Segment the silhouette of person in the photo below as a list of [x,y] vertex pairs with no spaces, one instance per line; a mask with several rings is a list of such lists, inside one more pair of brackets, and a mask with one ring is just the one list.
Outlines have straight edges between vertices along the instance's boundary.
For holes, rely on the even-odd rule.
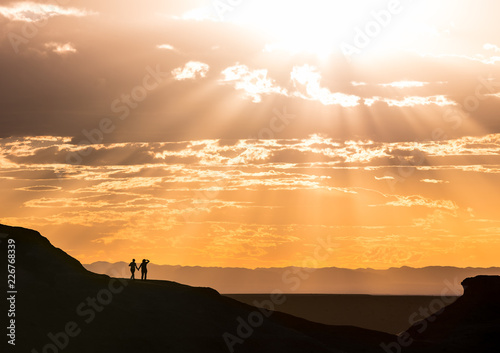
[[134,258],[130,264],[129,263],[131,274],[131,279],[134,279],[135,281],[135,272],[136,268],[138,271],[139,269],[136,264],[135,260]]
[[146,280],[147,278],[147,264],[151,261],[144,259],[143,259],[141,264],[139,265],[138,269],[141,269],[141,280]]

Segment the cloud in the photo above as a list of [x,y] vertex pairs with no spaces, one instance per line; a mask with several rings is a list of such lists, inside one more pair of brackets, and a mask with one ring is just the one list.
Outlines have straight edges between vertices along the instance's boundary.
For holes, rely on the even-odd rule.
[[[479,137],[471,137],[442,141],[384,143],[369,141],[342,141],[318,135],[314,135],[304,139],[278,140],[237,140],[232,143],[225,143],[219,140],[200,140],[175,143],[138,143],[104,144],[88,146],[81,146],[70,143],[70,138],[47,137],[19,139],[14,138],[0,140],[0,154],[4,160],[3,165],[14,164],[61,165],[68,164],[67,155],[75,152],[82,151],[82,165],[104,166],[109,165],[129,166],[138,165],[162,165],[166,163],[173,165],[181,165],[198,164],[207,166],[230,165],[261,165],[277,163],[314,163],[319,166],[347,165],[356,166],[392,166],[396,165],[417,166],[422,169],[444,167],[496,172],[500,150],[500,133]],[[467,158],[477,158],[480,163],[466,164]],[[387,175],[381,178],[374,175],[375,180],[387,180]],[[428,166],[428,160],[432,160],[432,164]]]
[[96,14],[96,13],[74,8],[64,8],[56,5],[35,3],[31,2],[18,2],[13,4],[10,6],[0,6],[0,14],[12,21],[35,22],[42,21],[55,16],[67,16],[82,17]]
[[342,93],[333,93],[327,88],[321,86],[321,75],[315,67],[308,65],[301,66],[295,66],[291,74],[292,81],[297,88],[305,88],[305,91],[301,92],[294,92],[293,95],[309,100],[313,100],[318,101],[325,105],[339,105],[343,107],[353,107],[358,106],[361,98],[353,95],[349,95]]
[[157,49],[164,50],[169,50],[174,51],[175,49],[172,45],[168,44],[160,44],[156,46]]
[[382,100],[382,98],[377,96],[375,96],[371,98],[365,98],[363,101],[364,105],[370,107],[375,103]]
[[374,178],[379,181],[384,180],[395,180],[395,177],[391,176],[377,177],[376,175]]
[[295,90],[283,88],[276,84],[274,80],[268,77],[268,70],[264,69],[255,70],[251,70],[245,65],[239,64],[225,69],[221,74],[224,76],[221,82],[233,84],[237,90],[243,90],[246,94],[255,103],[262,102],[262,95],[276,94],[288,97],[298,97],[307,100],[320,102],[324,105],[339,105],[345,107],[353,107],[359,105],[360,98],[356,96],[339,93],[333,93],[326,88],[320,86],[321,76],[317,69],[308,65],[294,67],[290,75],[291,83]]
[[449,183],[449,181],[440,180],[432,179],[421,179],[420,181],[424,183],[441,184],[445,183]]
[[[363,244],[373,244],[373,251],[391,241],[409,241],[408,249],[420,240],[437,241],[436,235],[446,235],[452,238],[465,232],[478,233],[485,225],[460,226],[470,218],[468,207],[482,219],[491,220],[494,216],[494,202],[497,198],[497,175],[490,174],[486,168],[498,168],[498,161],[483,160],[485,156],[496,158],[500,149],[500,134],[443,141],[382,143],[370,141],[342,141],[315,134],[308,139],[239,140],[233,141],[197,140],[174,143],[128,143],[96,145],[80,166],[64,164],[64,155],[76,147],[68,138],[46,136],[0,139],[0,158],[15,163],[3,165],[0,171],[0,191],[10,203],[0,205],[1,221],[36,228],[57,227],[65,230],[54,233],[63,240],[69,229],[87,234],[85,242],[89,243],[88,226],[96,229],[92,239],[100,250],[108,244],[131,246],[143,238],[167,248],[173,241],[181,249],[193,248],[192,253],[211,250],[216,256],[242,257],[263,261],[266,256],[272,257],[293,243],[303,249],[304,240],[328,234],[341,238],[345,257],[362,256],[359,251],[349,255],[348,249]],[[432,164],[413,168],[400,168],[396,156],[411,156],[415,150],[435,159]],[[421,182],[450,181],[446,188],[425,187],[425,195],[415,193]],[[395,194],[388,193],[387,184],[400,186]],[[437,251],[447,248],[447,244],[435,245]],[[466,188],[467,183],[475,186],[470,190]],[[389,171],[395,176],[383,175]]]
[[487,43],[485,44],[484,44],[483,48],[486,50],[491,50],[497,53],[500,53],[500,47],[499,47],[496,45],[488,43]]
[[[164,140],[225,138],[239,139],[258,135],[261,128],[269,126],[269,114],[273,109],[263,104],[252,104],[253,100],[274,100],[278,107],[286,105],[299,118],[276,136],[291,138],[303,138],[315,133],[325,133],[335,138],[348,139],[353,135],[363,139],[375,139],[381,141],[424,140],[430,138],[431,131],[441,127],[450,138],[478,133],[473,128],[485,128],[487,133],[500,132],[500,123],[493,113],[500,108],[500,101],[494,97],[482,101],[479,110],[464,115],[463,129],[452,129],[453,124],[443,120],[435,104],[408,106],[401,102],[402,107],[390,106],[383,99],[403,100],[402,92],[381,87],[377,83],[400,82],[408,74],[395,71],[395,63],[390,59],[381,71],[351,71],[334,59],[328,67],[307,58],[294,57],[288,62],[276,66],[276,54],[262,54],[263,40],[252,40],[241,28],[209,21],[175,21],[163,19],[164,23],[137,28],[119,23],[111,29],[104,16],[75,21],[71,18],[59,18],[19,47],[26,60],[23,69],[8,40],[3,41],[2,64],[5,74],[0,89],[6,103],[1,115],[5,117],[0,136],[21,135],[31,136],[44,135],[74,136],[77,141],[85,140],[82,131],[98,127],[98,118],[110,113],[110,101],[130,92],[140,81],[145,68],[159,62],[170,78],[173,68],[182,69],[187,61],[197,60],[210,66],[205,79],[198,79],[188,85],[161,85],[156,92],[131,110],[128,121],[113,120],[117,128],[112,134],[106,135],[106,142],[153,141],[161,128]],[[437,69],[450,60],[427,60],[411,54],[404,63],[416,68],[410,79],[415,81],[432,83],[409,95],[431,97],[445,93],[448,100],[463,104],[466,97],[474,93],[478,77],[473,71],[476,63],[463,63],[464,67],[449,65],[445,73]],[[267,69],[265,80],[253,86],[250,82],[221,82],[221,71],[236,64],[246,65],[249,72]],[[69,56],[82,56],[82,60],[69,60],[60,67],[60,55],[34,55],[39,52],[48,52],[44,45],[50,43],[71,43],[78,52]],[[302,67],[306,63],[322,76],[319,84],[291,82],[293,67]],[[332,103],[346,96],[331,97],[335,92],[361,97],[357,105],[343,110],[341,105]],[[113,51],[100,34],[105,30],[115,39]],[[184,99],[175,99],[166,104],[160,97],[187,97],[195,103],[186,105]],[[192,31],[207,34],[205,42],[189,35]],[[13,33],[22,34],[23,23],[11,24]],[[29,96],[32,109],[26,110],[21,99],[24,95]],[[248,87],[249,95],[242,90],[234,92],[235,84]],[[232,109],[224,109],[221,105],[230,100],[235,103]],[[155,48],[162,44],[170,45],[179,51]],[[451,83],[436,88],[436,83],[444,80]],[[91,10],[101,9],[105,4],[93,4]],[[366,86],[352,86],[352,82],[365,82]],[[179,29],[177,34],[166,31],[170,27]],[[92,70],[86,70],[87,60],[92,61]],[[229,28],[237,32],[233,35],[224,35]],[[372,105],[367,113],[363,99]],[[497,70],[491,68],[492,77],[498,77]],[[369,111],[372,128],[366,125]],[[96,31],[81,30],[94,25]],[[326,116],[336,116],[326,124]],[[45,123],[37,123],[43,114]],[[134,129],[133,124],[140,124],[141,129]],[[27,72],[31,81],[23,80]],[[192,97],[193,88],[200,93]],[[139,52],[149,53],[145,55],[133,55]],[[306,119],[308,113],[316,118]],[[181,52],[189,54],[188,60]],[[421,110],[416,115],[413,108]],[[483,88],[482,93],[491,93]],[[69,99],[55,99],[63,96]]]
[[250,97],[254,103],[262,102],[262,95],[276,94],[287,95],[287,91],[279,86],[270,78],[268,78],[268,71],[265,69],[255,70],[251,70],[245,65],[237,65],[226,68],[222,71],[223,79],[220,81],[224,84],[232,84],[237,90],[241,90],[245,92],[246,96]]
[[200,62],[194,61],[190,61],[182,67],[177,68],[172,71],[172,76],[173,74],[175,80],[182,80],[195,79],[199,77],[201,78],[205,78],[210,68],[207,64]]
[[45,44],[45,48],[46,48],[55,53],[61,55],[73,54],[77,52],[76,48],[74,47],[72,43],[62,43],[50,42]]
[[209,7],[199,7],[183,13],[181,17],[175,17],[173,18],[189,21],[203,21],[207,20],[216,21],[216,18]]
[[42,185],[39,185],[35,186],[31,186],[19,188],[15,189],[17,190],[24,191],[43,192],[54,191],[61,190],[62,188],[58,186]]
[[418,206],[430,208],[441,209],[454,210],[458,210],[458,206],[454,202],[450,200],[432,200],[418,195],[416,196],[395,196],[398,200],[385,203],[386,206],[403,207],[418,207]]
[[374,97],[365,99],[365,105],[370,106],[379,101],[386,103],[390,107],[410,107],[430,105],[445,106],[451,106],[456,105],[456,102],[449,100],[447,97],[440,95],[436,96],[431,96],[427,97],[413,96],[405,97],[401,100],[388,98]]
[[398,81],[396,82],[389,83],[383,84],[379,84],[380,86],[385,87],[390,87],[402,89],[404,88],[423,87],[429,84],[428,82],[410,81]]
[[489,57],[482,54],[471,55],[461,54],[430,54],[426,53],[428,54],[421,54],[422,57],[429,57],[443,59],[443,58],[447,58],[464,59],[470,61],[479,62],[486,65],[493,65],[500,61],[500,56],[489,56]]

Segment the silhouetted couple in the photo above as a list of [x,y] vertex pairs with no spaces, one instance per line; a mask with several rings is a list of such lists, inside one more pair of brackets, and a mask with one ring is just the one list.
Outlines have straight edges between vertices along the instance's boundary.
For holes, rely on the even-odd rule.
[[129,265],[131,273],[131,279],[135,279],[135,270],[141,270],[141,280],[146,280],[147,278],[147,265],[150,261],[145,259],[144,258],[138,268],[137,266],[134,258],[131,263]]

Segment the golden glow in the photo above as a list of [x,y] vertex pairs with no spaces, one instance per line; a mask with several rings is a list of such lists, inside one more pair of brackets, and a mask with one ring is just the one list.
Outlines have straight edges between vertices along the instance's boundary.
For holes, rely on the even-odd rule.
[[413,49],[408,44],[414,45],[424,37],[437,35],[438,31],[431,21],[439,6],[434,2],[426,0],[416,2],[406,1],[371,0],[351,1],[314,0],[307,1],[298,0],[253,0],[229,10],[219,11],[220,19],[248,26],[261,31],[269,36],[271,40],[265,47],[265,51],[270,52],[284,50],[292,54],[305,53],[315,54],[324,60],[331,54],[338,51],[342,43],[352,45],[355,38],[359,32],[367,32],[379,50],[390,50]]
[[[117,7],[115,2],[92,0],[84,4],[52,5],[30,2],[10,2],[0,6],[0,21],[7,27],[0,45],[3,78],[0,83],[2,129],[0,143],[0,222],[34,228],[81,261],[119,261],[133,257],[146,257],[157,263],[208,266],[300,266],[304,258],[311,257],[318,239],[332,239],[331,256],[317,266],[385,268],[406,265],[498,266],[500,222],[496,204],[500,196],[500,126],[497,117],[500,110],[500,43],[496,38],[500,3],[446,0],[358,0],[128,1]],[[355,52],[351,56],[342,51],[348,45]]]
[[[487,215],[494,202],[483,197],[492,192],[489,183],[478,184],[474,182],[500,174],[499,166],[453,165],[456,159],[496,156],[500,150],[500,134],[481,137],[470,137],[440,142],[378,143],[371,141],[337,141],[317,135],[295,140],[241,140],[230,146],[216,140],[199,140],[158,146],[143,143],[132,145],[134,150],[157,151],[146,164],[135,165],[75,166],[71,168],[59,164],[29,163],[30,157],[57,148],[62,155],[74,150],[66,139],[54,137],[3,140],[0,154],[7,163],[1,164],[2,194],[18,207],[2,207],[2,222],[32,227],[50,233],[56,244],[65,247],[67,230],[79,233],[93,228],[93,241],[77,250],[66,249],[84,262],[103,260],[120,261],[129,247],[146,251],[158,263],[193,265],[201,263],[207,266],[286,266],[308,256],[308,250],[316,240],[333,236],[343,251],[320,266],[373,267],[381,268],[409,264],[415,266],[435,264],[444,247],[453,247],[455,252],[437,264],[460,264],[469,246],[483,249],[497,243],[500,221],[476,214]],[[289,152],[306,154],[312,161],[303,166],[292,161],[287,164],[273,162],[274,156]],[[94,154],[106,149],[109,157],[131,147],[125,143],[95,146]],[[403,183],[412,186],[412,190],[426,190],[423,194],[402,193],[390,188]],[[438,162],[418,167],[415,150]],[[187,164],[164,163],[170,158],[194,158],[198,162]],[[400,157],[400,163],[417,166],[416,170],[402,170],[390,161]],[[364,218],[354,221],[347,205],[354,205]],[[40,174],[56,173],[60,176],[37,183]],[[464,198],[464,188],[473,181],[476,188]],[[490,260],[470,260],[475,266],[488,265]],[[421,252],[421,241],[429,244]],[[276,197],[270,202],[263,195]],[[14,196],[22,194],[23,198],[16,201]],[[441,189],[444,185],[454,193]],[[282,251],[291,246],[292,252]],[[386,247],[388,240],[394,247]],[[473,236],[482,233],[481,239]]]
[[329,55],[335,48],[336,43],[340,38],[342,28],[346,28],[354,24],[349,16],[339,16],[339,12],[353,13],[357,5],[353,2],[341,2],[324,0],[302,1],[295,0],[289,1],[272,1],[256,0],[246,5],[244,11],[240,11],[230,17],[232,21],[259,29],[270,35],[273,41],[266,46],[265,50],[269,51],[280,50],[286,50],[292,53],[308,52],[316,54],[323,58]]

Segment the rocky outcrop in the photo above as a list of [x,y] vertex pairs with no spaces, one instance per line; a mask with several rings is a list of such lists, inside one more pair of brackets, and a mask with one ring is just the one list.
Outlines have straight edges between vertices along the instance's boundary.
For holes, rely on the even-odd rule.
[[[408,329],[406,333],[419,344],[434,348],[427,351],[451,352],[500,352],[500,276],[479,276],[472,278],[467,278],[461,282],[464,289],[464,295],[455,302],[425,320],[418,322]],[[410,347],[407,351],[413,351],[416,347]]]

